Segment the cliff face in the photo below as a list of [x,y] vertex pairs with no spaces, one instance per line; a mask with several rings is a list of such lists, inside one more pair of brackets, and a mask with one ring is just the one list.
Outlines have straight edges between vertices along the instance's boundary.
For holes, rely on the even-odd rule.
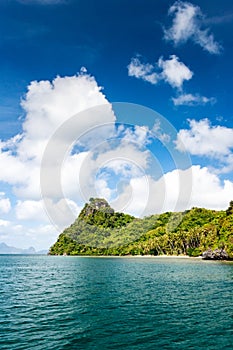
[[79,218],[85,219],[85,217],[87,217],[91,215],[93,215],[100,211],[104,213],[113,214],[114,212],[114,211],[110,206],[106,200],[102,198],[90,198],[89,203],[85,204],[85,205],[81,212],[79,216]]

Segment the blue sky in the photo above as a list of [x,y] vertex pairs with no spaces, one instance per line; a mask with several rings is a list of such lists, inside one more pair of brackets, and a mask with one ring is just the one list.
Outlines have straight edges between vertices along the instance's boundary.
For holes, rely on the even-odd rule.
[[[112,1],[48,0],[2,0],[0,4],[0,36],[1,44],[0,67],[0,138],[1,142],[0,211],[0,241],[22,247],[33,245],[38,249],[47,248],[53,243],[61,229],[72,222],[89,195],[105,196],[116,209],[142,216],[155,212],[201,206],[216,209],[225,209],[233,196],[233,130],[232,67],[233,37],[233,4],[229,1],[208,0],[191,2],[159,0]],[[60,168],[55,171],[54,159],[46,158],[52,147],[54,158],[60,159],[53,143],[55,136],[55,142],[66,140],[61,151]],[[49,164],[49,173],[41,174],[52,179],[44,185],[40,176],[44,158]],[[54,177],[59,175],[60,187],[55,185]],[[80,115],[74,121],[71,117],[77,113]],[[77,146],[71,150],[74,142]]]

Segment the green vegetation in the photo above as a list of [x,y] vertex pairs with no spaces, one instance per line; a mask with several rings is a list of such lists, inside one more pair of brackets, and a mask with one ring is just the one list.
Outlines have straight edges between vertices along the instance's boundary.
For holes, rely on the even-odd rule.
[[193,208],[184,212],[174,213],[169,212],[158,215],[152,215],[141,219],[135,218],[126,214],[115,212],[104,199],[96,198],[98,199],[91,198],[89,203],[85,205],[79,216],[72,225],[61,233],[57,241],[50,249],[49,255],[116,255],[120,256],[125,255],[179,255],[198,256],[208,249],[224,249],[231,259],[233,256],[233,201],[230,202],[229,208],[225,211],[218,211],[199,208]]

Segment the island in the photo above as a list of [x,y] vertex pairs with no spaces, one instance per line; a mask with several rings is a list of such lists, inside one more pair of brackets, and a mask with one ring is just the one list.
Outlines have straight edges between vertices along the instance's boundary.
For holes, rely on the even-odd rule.
[[114,211],[105,199],[101,198],[90,198],[73,224],[62,232],[56,241],[49,250],[49,255],[56,255],[123,256],[150,255],[154,256],[167,255],[197,257],[201,255],[203,259],[210,260],[229,260],[233,259],[233,201],[231,201],[227,210],[219,211],[195,207],[189,210],[182,212],[167,212],[160,214],[151,215],[143,218],[136,218],[131,215]]

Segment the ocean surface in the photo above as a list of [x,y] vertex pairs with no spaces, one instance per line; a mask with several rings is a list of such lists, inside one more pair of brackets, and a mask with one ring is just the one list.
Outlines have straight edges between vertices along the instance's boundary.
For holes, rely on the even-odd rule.
[[211,262],[191,259],[161,258],[107,258],[32,256],[9,256],[0,256],[0,349],[18,350],[25,349],[35,350],[84,349],[133,349],[137,350],[162,349],[214,349],[218,350],[233,349],[233,263]]

